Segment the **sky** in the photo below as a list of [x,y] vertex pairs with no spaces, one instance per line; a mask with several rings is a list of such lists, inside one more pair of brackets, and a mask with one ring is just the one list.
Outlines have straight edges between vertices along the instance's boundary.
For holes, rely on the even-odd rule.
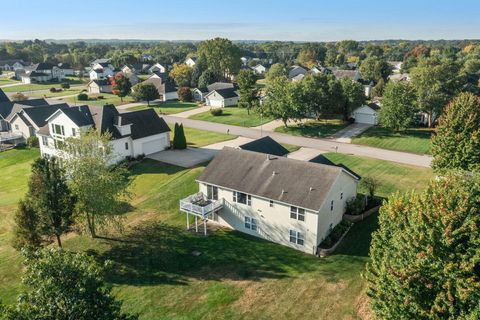
[[80,1],[62,0],[0,0],[1,5],[0,24],[0,39],[8,40],[39,39],[134,39],[157,40],[201,40],[219,36],[237,40],[333,41],[346,39],[361,40],[404,39],[412,40],[463,39],[480,39],[480,0],[283,0],[167,0],[84,0]]

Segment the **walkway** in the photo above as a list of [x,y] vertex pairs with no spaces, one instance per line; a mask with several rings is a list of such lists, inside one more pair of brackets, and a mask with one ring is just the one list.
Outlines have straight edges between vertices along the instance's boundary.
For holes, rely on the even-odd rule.
[[[337,142],[330,139],[320,139],[308,138],[273,132],[267,134],[277,141],[283,143],[320,150],[326,152],[336,152],[368,157],[405,164],[426,167],[430,167],[431,161],[431,157],[402,152],[388,150],[359,145]],[[241,136],[253,139],[261,138],[261,131],[256,128],[248,128],[196,120],[183,118],[175,116],[162,116],[169,123],[182,123],[186,127],[222,133],[229,133],[233,135]]]
[[329,137],[329,138],[334,140],[338,142],[351,143],[353,137],[359,135],[370,128],[373,125],[369,124],[354,123],[337,132]]

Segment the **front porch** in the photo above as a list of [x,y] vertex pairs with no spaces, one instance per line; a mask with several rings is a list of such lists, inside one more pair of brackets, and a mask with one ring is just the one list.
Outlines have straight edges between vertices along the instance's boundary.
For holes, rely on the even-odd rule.
[[180,200],[180,211],[185,212],[186,214],[186,220],[187,230],[190,230],[190,225],[189,216],[192,215],[195,217],[195,231],[198,232],[198,218],[202,219],[203,223],[204,235],[207,235],[207,223],[209,219],[212,219],[213,214],[223,208],[224,203],[224,199],[214,200],[208,199],[206,195],[199,191],[198,193],[191,195],[184,199]]

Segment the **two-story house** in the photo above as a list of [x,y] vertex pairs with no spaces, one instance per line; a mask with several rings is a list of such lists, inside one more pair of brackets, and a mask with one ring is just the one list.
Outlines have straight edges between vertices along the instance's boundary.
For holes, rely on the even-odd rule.
[[197,180],[200,192],[180,201],[180,210],[187,213],[187,219],[193,214],[197,225],[198,218],[203,219],[204,223],[208,220],[230,228],[311,254],[316,254],[318,246],[341,220],[346,208],[346,202],[356,196],[359,177],[351,172],[339,166],[321,164],[226,147],[213,159]]
[[44,63],[40,63],[34,64],[25,68],[25,73],[21,75],[22,83],[26,84],[35,83],[41,83],[55,81],[62,81],[65,77],[64,71],[59,67],[55,65],[48,63],[42,62]]
[[92,68],[89,73],[90,80],[103,80],[114,75],[115,74],[115,70],[113,66],[108,62],[99,62],[101,63],[96,63],[92,65]]

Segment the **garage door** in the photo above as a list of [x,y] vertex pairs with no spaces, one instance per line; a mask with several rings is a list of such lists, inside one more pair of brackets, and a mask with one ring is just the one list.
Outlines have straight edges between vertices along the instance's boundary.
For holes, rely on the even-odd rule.
[[364,113],[356,113],[355,116],[355,122],[358,123],[370,124],[375,125],[376,123],[376,119],[375,115]]
[[164,150],[167,144],[166,143],[166,139],[165,137],[161,137],[161,138],[151,141],[143,143],[142,148],[144,154],[147,155]]
[[212,107],[223,107],[223,100],[219,100],[209,99],[209,105]]

